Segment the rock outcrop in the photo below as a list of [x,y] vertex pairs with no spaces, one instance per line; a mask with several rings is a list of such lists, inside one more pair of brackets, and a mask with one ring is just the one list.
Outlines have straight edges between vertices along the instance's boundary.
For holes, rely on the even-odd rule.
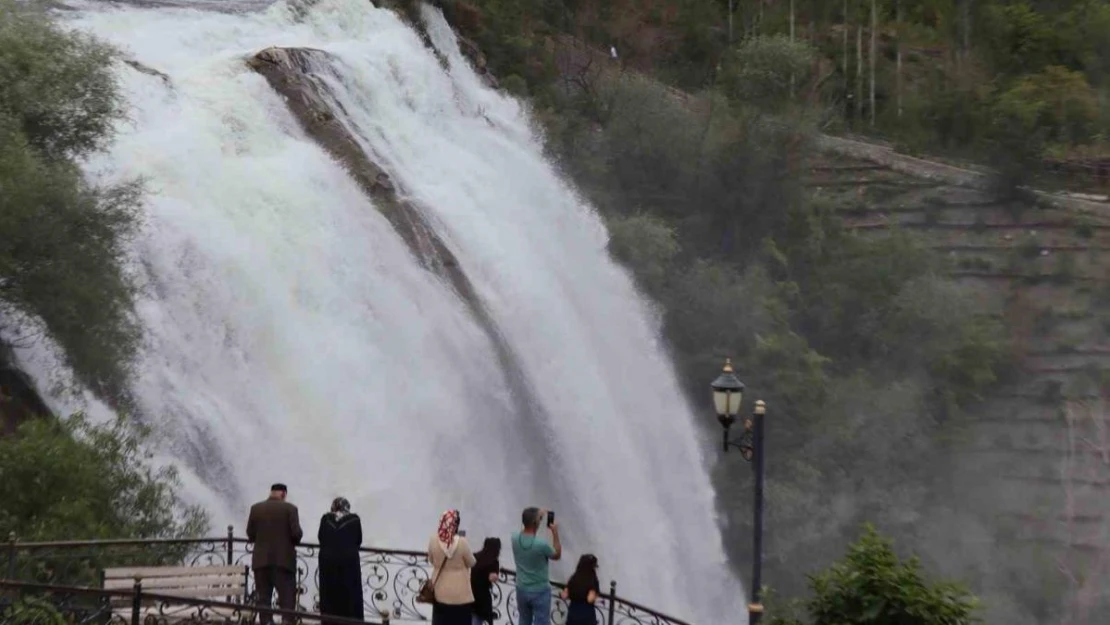
[[123,62],[134,69],[142,73],[156,77],[160,79],[168,86],[172,86],[171,80],[169,76],[163,72],[148,66],[134,59],[125,59]]
[[454,257],[428,225],[416,206],[400,199],[389,176],[364,149],[336,117],[326,96],[328,88],[315,74],[318,68],[326,67],[329,61],[328,54],[320,50],[304,48],[274,48],[264,49],[247,61],[251,68],[265,77],[272,87],[284,97],[290,110],[307,134],[347,168],[352,176],[426,267],[447,278],[460,294],[469,299],[472,295],[472,288],[464,275],[458,271]]
[[0,436],[9,435],[22,423],[30,419],[51,415],[50,410],[41,397],[28,376],[13,365],[9,349],[0,343]]
[[367,151],[336,116],[332,109],[334,98],[328,98],[329,87],[317,77],[328,69],[331,60],[327,52],[315,49],[270,47],[248,59],[248,65],[264,77],[275,90],[285,98],[287,105],[306,133],[344,166],[427,269],[442,277],[458,294],[491,341],[512,392],[517,414],[536,424],[543,421],[542,409],[525,379],[519,360],[502,336],[455,257],[429,224],[419,207],[404,199],[387,173],[378,164],[380,157]]

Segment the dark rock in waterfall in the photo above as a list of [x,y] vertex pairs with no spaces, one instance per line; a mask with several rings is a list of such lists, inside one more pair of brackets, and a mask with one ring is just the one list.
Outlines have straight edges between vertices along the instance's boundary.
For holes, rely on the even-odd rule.
[[[543,423],[547,421],[542,405],[534,395],[516,355],[500,332],[457,259],[434,230],[420,207],[408,200],[387,173],[377,164],[384,160],[362,145],[336,116],[344,114],[320,75],[334,71],[330,53],[316,49],[271,47],[257,53],[246,62],[250,67],[265,78],[275,91],[285,98],[288,108],[307,134],[345,167],[426,268],[440,276],[453,288],[490,340],[505,373],[517,414],[530,423]],[[334,79],[342,84],[344,77],[331,73]]]
[[125,59],[124,63],[142,73],[160,78],[167,86],[173,86],[170,78],[167,74],[143,64],[137,60],[131,59]]
[[0,343],[0,435],[11,434],[22,423],[30,419],[51,415],[50,411],[27,375],[15,366],[8,347]]
[[472,64],[475,70],[480,74],[485,74],[488,70],[486,58],[477,43],[460,35],[457,38],[459,45],[460,51]]
[[477,315],[485,316],[472,286],[450,251],[430,226],[418,207],[402,199],[389,175],[377,163],[383,159],[367,152],[336,116],[333,111],[328,87],[318,76],[330,69],[329,53],[316,49],[271,47],[259,52],[248,61],[251,68],[264,76],[274,89],[284,97],[290,110],[308,134],[335,158],[342,163],[416,255],[427,268],[446,278],[459,295],[468,303]]

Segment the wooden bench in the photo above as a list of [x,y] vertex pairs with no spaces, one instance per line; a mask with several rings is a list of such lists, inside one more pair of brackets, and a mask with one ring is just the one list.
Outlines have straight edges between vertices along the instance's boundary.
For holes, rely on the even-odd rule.
[[[103,570],[102,587],[107,590],[132,590],[137,583],[141,584],[141,592],[165,596],[240,603],[247,603],[248,569],[245,565],[233,566],[181,566],[112,568]],[[166,602],[143,601],[141,619],[150,614],[157,614],[160,619],[172,620],[193,618],[199,614],[198,606]],[[113,614],[124,616],[129,623],[132,610],[132,599],[128,597],[113,597],[111,601]],[[216,616],[227,610],[208,608],[203,613]]]

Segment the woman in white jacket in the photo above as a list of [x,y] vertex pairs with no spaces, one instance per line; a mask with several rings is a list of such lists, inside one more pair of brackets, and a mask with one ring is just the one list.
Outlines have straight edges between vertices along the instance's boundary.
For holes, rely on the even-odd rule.
[[432,625],[470,625],[474,600],[470,579],[470,569],[475,565],[475,558],[466,538],[458,535],[460,516],[458,510],[447,510],[441,517],[437,531],[430,539],[428,549],[428,558],[433,567],[432,575],[434,590]]

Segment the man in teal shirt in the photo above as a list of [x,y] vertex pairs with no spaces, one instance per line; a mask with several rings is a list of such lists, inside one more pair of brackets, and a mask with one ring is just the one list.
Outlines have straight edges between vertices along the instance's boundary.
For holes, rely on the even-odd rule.
[[552,544],[537,535],[541,521],[547,512],[531,506],[522,512],[522,532],[512,534],[512,547],[516,570],[516,584],[519,625],[549,625],[552,598],[549,571],[549,560],[560,560],[562,551],[557,523],[553,522],[548,526],[552,537]]

